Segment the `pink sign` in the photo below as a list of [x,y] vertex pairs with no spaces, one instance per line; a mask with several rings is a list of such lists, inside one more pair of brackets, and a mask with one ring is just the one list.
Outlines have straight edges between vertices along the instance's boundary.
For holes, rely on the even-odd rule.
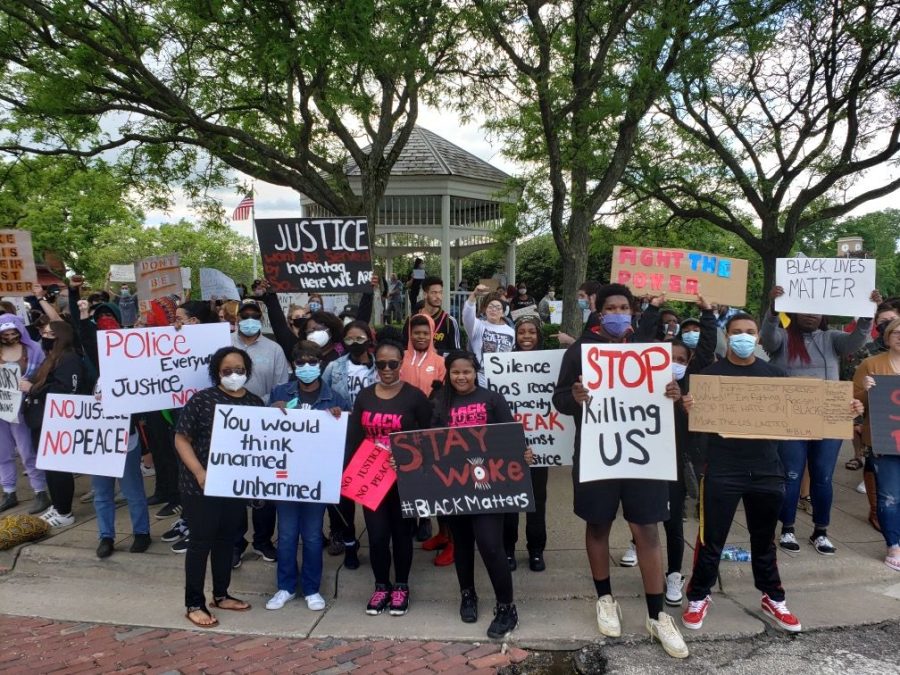
[[378,508],[388,491],[396,481],[396,473],[389,463],[390,455],[389,449],[368,439],[361,443],[344,472],[342,478],[341,495],[359,503],[373,511]]

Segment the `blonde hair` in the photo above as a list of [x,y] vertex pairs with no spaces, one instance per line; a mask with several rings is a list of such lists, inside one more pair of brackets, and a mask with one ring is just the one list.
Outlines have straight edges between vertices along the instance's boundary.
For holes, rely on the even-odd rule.
[[231,300],[224,303],[221,307],[224,315],[227,322],[234,323],[237,321],[240,305],[239,301]]
[[886,327],[884,333],[884,340],[886,343],[891,333],[899,328],[900,328],[900,317],[891,321]]

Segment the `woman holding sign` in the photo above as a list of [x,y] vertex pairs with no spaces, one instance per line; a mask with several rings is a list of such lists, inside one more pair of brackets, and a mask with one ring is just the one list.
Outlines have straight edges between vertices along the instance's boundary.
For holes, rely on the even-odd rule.
[[[512,352],[515,342],[515,329],[505,321],[505,306],[498,296],[489,296],[490,290],[486,285],[479,284],[471,294],[464,305],[462,318],[469,341],[469,348],[479,362],[483,361],[483,353]],[[476,306],[477,298],[483,298],[485,319],[477,318],[476,313]],[[486,378],[483,372],[478,371],[479,386],[486,387]]]
[[250,609],[250,603],[231,597],[228,593],[231,577],[234,540],[245,515],[245,500],[205,496],[204,490],[216,404],[229,405],[265,406],[262,399],[248,391],[244,386],[252,373],[252,361],[246,352],[235,347],[224,347],[215,352],[210,360],[209,373],[213,386],[196,393],[183,408],[176,429],[175,443],[180,462],[179,480],[183,513],[190,531],[185,563],[185,592],[186,618],[196,626],[204,628],[217,625],[218,621],[207,608],[204,590],[207,560],[211,563],[213,582],[213,606],[222,610],[245,611]]

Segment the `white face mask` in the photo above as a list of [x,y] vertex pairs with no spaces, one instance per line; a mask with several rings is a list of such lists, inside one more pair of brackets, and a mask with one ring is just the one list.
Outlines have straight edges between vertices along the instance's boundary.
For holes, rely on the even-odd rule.
[[221,384],[226,390],[234,392],[240,390],[245,384],[247,380],[246,375],[234,373],[226,377],[220,379]]
[[324,347],[328,342],[330,337],[329,330],[319,329],[311,332],[306,336],[308,340],[312,341],[320,347]]

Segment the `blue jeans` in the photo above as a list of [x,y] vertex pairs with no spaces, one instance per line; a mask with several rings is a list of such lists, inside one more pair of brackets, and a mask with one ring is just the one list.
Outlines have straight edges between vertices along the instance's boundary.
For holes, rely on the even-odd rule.
[[793,526],[795,521],[801,482],[805,469],[808,463],[810,478],[810,495],[812,504],[814,524],[823,528],[829,526],[833,495],[832,478],[842,442],[840,439],[780,441],[778,450],[785,473],[785,497],[779,519],[785,526]]
[[276,506],[278,523],[277,585],[279,590],[296,593],[298,585],[298,569],[297,560],[298,542],[302,539],[302,562],[299,572],[301,594],[305,597],[319,592],[323,568],[323,552],[324,542],[322,530],[326,505],[312,502],[298,502],[278,501]]
[[[126,499],[132,525],[133,534],[149,534],[149,514],[141,470],[141,453],[139,447],[137,434],[132,434],[129,439],[123,478],[119,479],[122,492]],[[94,491],[94,507],[96,512],[99,534],[99,538],[115,539],[115,478],[104,476],[92,476],[92,487]]]
[[875,471],[877,487],[877,517],[886,543],[888,547],[900,546],[900,455],[872,455],[872,462]]

